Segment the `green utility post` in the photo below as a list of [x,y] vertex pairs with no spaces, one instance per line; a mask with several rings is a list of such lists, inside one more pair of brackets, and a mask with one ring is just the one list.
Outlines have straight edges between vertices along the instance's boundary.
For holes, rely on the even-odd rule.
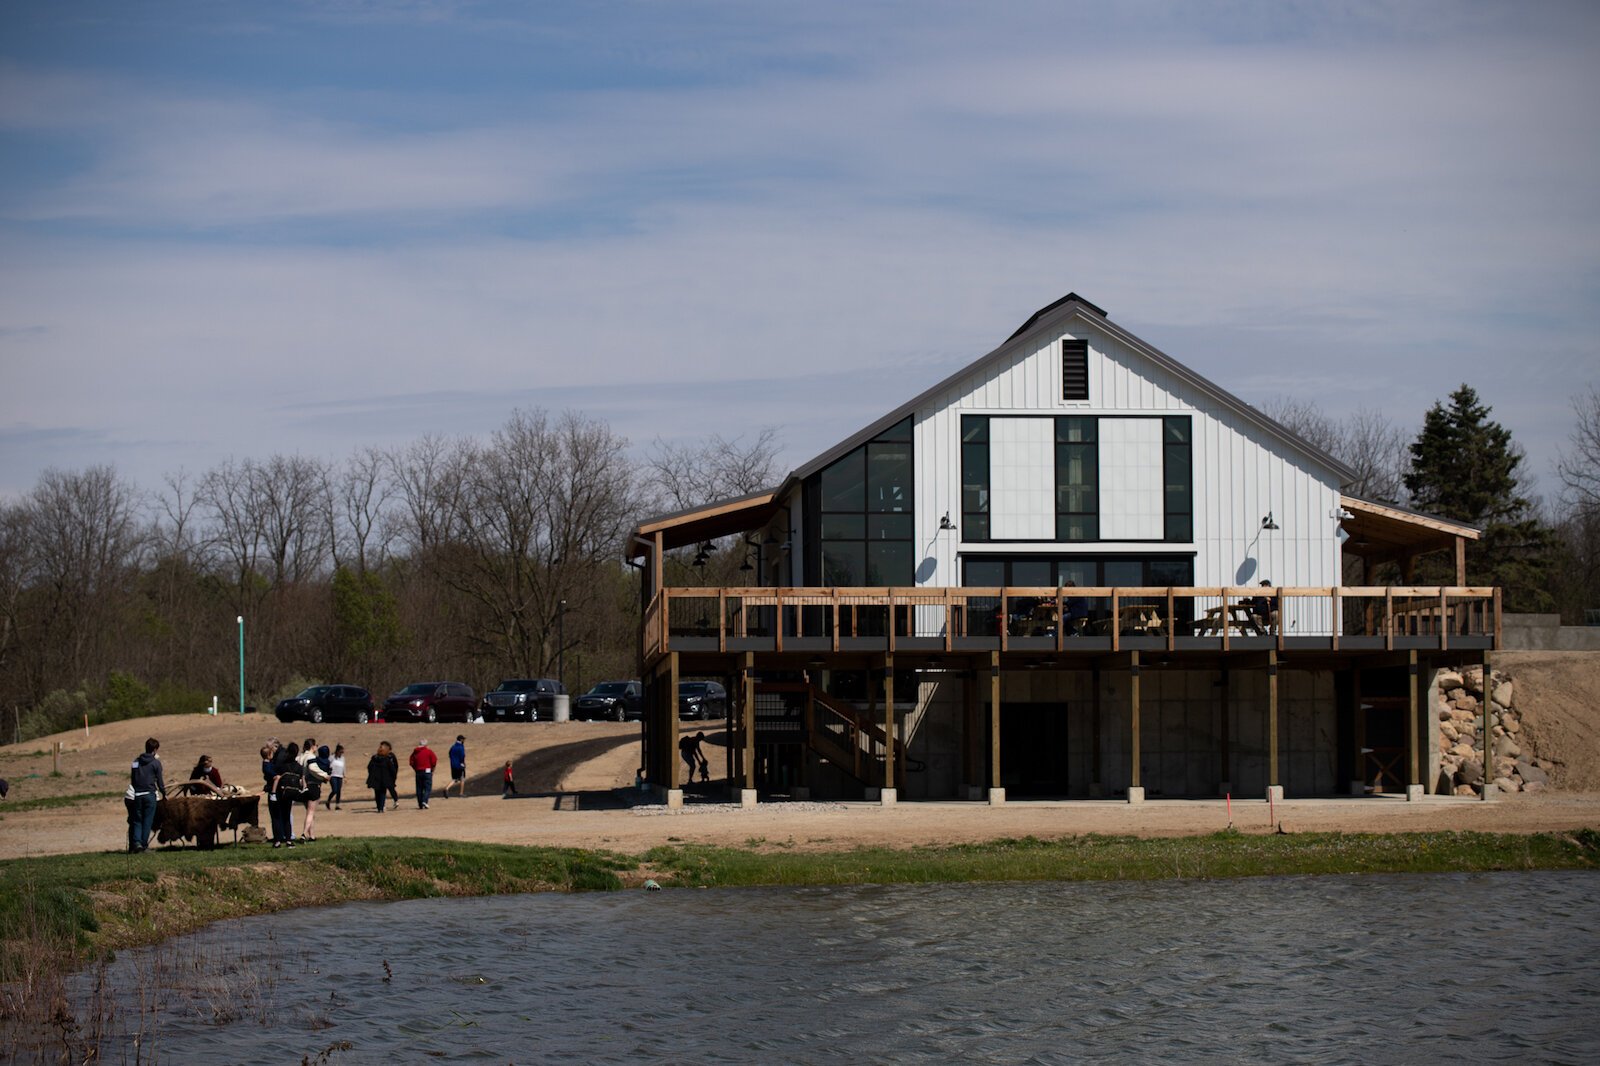
[[245,712],[244,648],[244,618],[240,615],[237,616],[239,656],[239,713],[241,717]]

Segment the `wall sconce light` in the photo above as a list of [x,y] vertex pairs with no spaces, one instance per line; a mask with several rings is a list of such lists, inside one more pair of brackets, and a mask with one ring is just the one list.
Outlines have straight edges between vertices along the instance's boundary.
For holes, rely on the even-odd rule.
[[1343,507],[1339,507],[1330,512],[1330,517],[1340,522],[1352,519],[1356,516],[1353,513]]
[[1269,511],[1267,515],[1261,520],[1261,529],[1265,531],[1277,531],[1281,527],[1274,521],[1272,512]]
[[939,528],[940,531],[955,531],[957,528],[950,518],[948,510],[941,518]]
[[740,567],[738,568],[740,572],[749,572],[755,570],[749,554],[747,554]]

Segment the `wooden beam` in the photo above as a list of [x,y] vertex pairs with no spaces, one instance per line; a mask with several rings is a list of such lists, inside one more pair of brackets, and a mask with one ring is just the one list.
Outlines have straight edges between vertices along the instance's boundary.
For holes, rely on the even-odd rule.
[[978,787],[976,767],[978,745],[977,680],[975,671],[968,671],[963,677],[962,778],[964,786]]
[[989,787],[994,789],[1001,788],[1001,731],[1000,727],[1001,681],[1000,657],[998,652],[991,652],[989,657],[990,675],[990,709],[988,767]]
[[1354,766],[1357,780],[1361,781],[1363,785],[1362,795],[1365,791],[1366,773],[1366,718],[1362,702],[1362,668],[1358,665],[1352,668],[1353,720],[1354,742]]
[[1278,653],[1274,650],[1267,653],[1268,713],[1269,786],[1280,786],[1279,743],[1279,699],[1278,676]]
[[742,655],[741,685],[744,696],[743,737],[744,764],[743,768],[744,788],[756,789],[756,766],[755,749],[756,727],[756,674],[754,653],[747,652]]
[[1466,539],[1460,536],[1454,537],[1456,585],[1461,586],[1466,585]]
[[1230,719],[1231,705],[1230,672],[1225,664],[1220,671],[1220,714],[1219,719],[1220,747],[1220,782],[1232,784],[1231,767],[1231,726]]
[[1491,717],[1493,684],[1492,677],[1493,655],[1485,651],[1481,657],[1482,682],[1481,725],[1480,733],[1483,773],[1479,800],[1488,800],[1494,780],[1493,738],[1491,732]]
[[1417,785],[1421,783],[1419,746],[1420,728],[1419,688],[1421,680],[1417,651],[1413,650],[1407,653],[1408,691],[1407,742],[1408,756],[1408,785]]
[[1101,732],[1102,710],[1101,675],[1099,663],[1096,660],[1091,670],[1092,693],[1091,698],[1091,776],[1091,795],[1098,795],[1103,784],[1101,753]]
[[666,706],[667,724],[667,743],[665,756],[670,768],[667,780],[669,788],[678,789],[682,787],[679,767],[682,761],[679,755],[680,726],[678,713],[679,655],[675,652],[668,654]]
[[1141,698],[1140,653],[1136,650],[1129,652],[1130,691],[1131,757],[1130,785],[1135,788],[1142,787],[1140,767],[1141,757]]
[[896,751],[895,724],[894,658],[892,654],[884,657],[883,691],[884,697],[884,773],[883,788],[895,788],[896,777],[895,772]]

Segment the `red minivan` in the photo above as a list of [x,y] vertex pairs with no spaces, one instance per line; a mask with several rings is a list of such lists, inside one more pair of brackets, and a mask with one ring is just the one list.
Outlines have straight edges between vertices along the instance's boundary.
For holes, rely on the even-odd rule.
[[473,689],[468,685],[452,682],[425,682],[408,685],[387,698],[378,716],[380,722],[408,722],[469,721],[475,708],[476,699]]

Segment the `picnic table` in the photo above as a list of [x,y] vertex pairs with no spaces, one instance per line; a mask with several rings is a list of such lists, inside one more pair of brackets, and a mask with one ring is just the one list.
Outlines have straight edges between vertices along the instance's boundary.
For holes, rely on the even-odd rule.
[[[1164,635],[1165,622],[1159,610],[1155,605],[1145,604],[1123,604],[1118,607],[1116,626],[1119,633],[1126,635]],[[1109,634],[1112,630],[1113,622],[1109,617],[1095,621],[1092,626],[1094,633]]]
[[1202,619],[1194,624],[1194,633],[1200,636],[1221,635],[1225,628],[1228,632],[1249,636],[1268,635],[1248,603],[1231,603],[1224,607],[1220,606],[1208,609]]

